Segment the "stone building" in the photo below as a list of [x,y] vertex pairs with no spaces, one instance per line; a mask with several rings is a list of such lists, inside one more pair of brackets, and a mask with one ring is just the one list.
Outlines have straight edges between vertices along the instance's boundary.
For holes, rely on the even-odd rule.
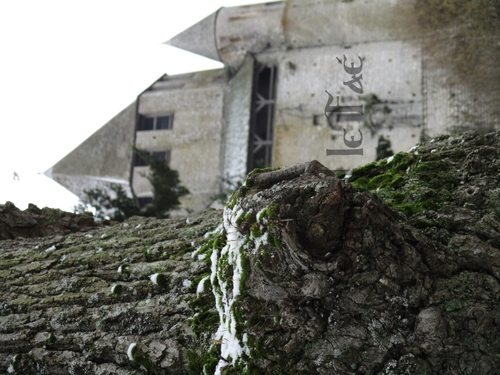
[[182,182],[192,193],[181,200],[185,209],[197,211],[208,207],[215,196],[241,181],[247,172],[256,167],[288,165],[315,159],[332,169],[349,169],[375,160],[380,137],[390,140],[393,152],[406,151],[422,139],[453,131],[456,123],[465,123],[467,96],[464,92],[452,93],[439,82],[446,80],[446,71],[426,70],[426,63],[415,41],[417,37],[399,16],[402,11],[396,0],[292,0],[220,9],[166,43],[221,62],[223,69],[162,77],[137,97],[135,101],[47,172],[55,180],[79,196],[88,188],[109,186],[111,182],[120,183],[138,198],[140,204],[146,204],[153,193],[145,176],[149,167],[133,151],[133,146],[169,163],[170,167],[178,171]]

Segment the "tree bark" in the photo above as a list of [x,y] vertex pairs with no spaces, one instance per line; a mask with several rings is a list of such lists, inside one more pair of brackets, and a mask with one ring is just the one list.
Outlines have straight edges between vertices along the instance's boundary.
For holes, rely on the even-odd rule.
[[412,151],[356,169],[347,182],[315,161],[267,172],[254,173],[229,201],[224,211],[209,210],[183,219],[159,220],[135,217],[121,224],[63,236],[0,241],[2,304],[0,310],[0,370],[26,374],[312,374],[499,374],[500,361],[500,131],[483,136],[470,132],[454,137],[441,137]]
[[[0,272],[2,301],[0,309],[0,372],[5,374],[8,368],[20,374],[122,374],[141,373],[145,367],[149,372],[163,374],[186,374],[186,350],[199,348],[198,340],[209,343],[209,337],[197,336],[190,324],[189,318],[194,314],[191,304],[196,297],[197,283],[204,274],[210,272],[209,260],[190,256],[205,239],[204,234],[216,228],[221,220],[221,211],[209,210],[189,218],[160,220],[135,216],[124,223],[80,233],[31,239],[21,238],[0,242],[1,267]],[[132,343],[136,343],[131,361],[126,353]],[[155,284],[150,277],[158,273]]]
[[[63,211],[58,209],[45,208],[41,209],[31,203],[25,211],[19,210],[12,202],[7,202],[3,205],[0,205],[0,240],[13,239],[19,237],[41,237],[53,234],[66,234],[79,231],[84,231],[99,227],[102,223],[96,223],[91,215],[86,214],[80,215]],[[109,224],[109,220],[104,223]]]

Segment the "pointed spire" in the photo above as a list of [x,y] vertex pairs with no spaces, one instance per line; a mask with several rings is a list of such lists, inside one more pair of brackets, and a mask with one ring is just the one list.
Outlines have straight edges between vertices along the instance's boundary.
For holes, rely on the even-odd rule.
[[53,175],[52,172],[53,168],[52,167],[50,168],[46,171],[43,174],[50,178],[51,179],[53,179]]
[[166,42],[164,44],[170,45],[217,61],[221,61],[217,48],[216,41],[215,31],[217,16],[220,9],[219,10],[182,32]]
[[268,48],[278,48],[284,46],[285,38],[283,28],[286,2],[273,2],[275,3],[255,4],[246,6],[224,7],[171,39],[165,43],[224,63],[226,67],[238,69],[248,53],[257,53]]

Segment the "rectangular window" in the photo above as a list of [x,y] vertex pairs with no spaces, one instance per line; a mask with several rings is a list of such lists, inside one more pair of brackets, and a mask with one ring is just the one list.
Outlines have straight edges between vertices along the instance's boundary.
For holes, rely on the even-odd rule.
[[165,130],[172,129],[172,123],[173,115],[161,115],[155,116],[143,115],[140,119],[138,131]]
[[151,154],[148,152],[143,151],[140,156],[139,153],[134,153],[133,160],[133,165],[134,167],[147,166],[148,164],[146,158],[147,157]]
[[149,117],[151,118],[145,117],[143,120],[143,125],[141,129],[142,130],[154,130],[154,120],[156,119]]
[[141,155],[138,153],[134,153],[133,162],[133,167],[147,166],[149,165],[148,161],[152,159],[154,161],[164,161],[168,165],[170,161],[170,150],[163,151],[141,151]]
[[251,171],[255,168],[264,168],[272,165],[273,138],[274,128],[274,115],[276,99],[276,86],[277,70],[276,66],[267,66],[258,64],[254,72],[254,78],[252,90],[252,108],[250,126],[249,142],[247,164],[247,172]]
[[153,198],[151,197],[139,197],[138,199],[137,197],[137,202],[140,208],[144,208],[145,207],[153,202]]
[[171,117],[169,116],[160,116],[156,118],[156,130],[169,129],[171,129],[171,122],[170,124]]
[[153,153],[153,157],[154,161],[166,161],[167,159],[166,155],[167,153],[166,151],[163,151],[159,152],[155,152]]

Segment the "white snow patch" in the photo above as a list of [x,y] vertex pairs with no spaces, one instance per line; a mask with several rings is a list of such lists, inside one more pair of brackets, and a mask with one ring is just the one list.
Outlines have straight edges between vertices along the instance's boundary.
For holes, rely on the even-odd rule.
[[259,219],[262,217],[262,213],[267,210],[267,207],[265,207],[259,211],[256,215],[257,221],[260,224],[267,224],[267,218],[265,217],[264,216],[262,221]]
[[46,249],[45,252],[49,252],[55,250],[56,250],[56,246],[54,245],[52,245],[52,246]]
[[100,237],[101,239],[106,238],[106,234],[102,234]]
[[406,174],[407,173],[410,171],[410,167],[409,166],[406,170]]
[[98,248],[96,251],[96,253],[102,252],[103,250],[103,248]]
[[186,218],[186,224],[190,224],[191,222],[190,218],[188,218],[190,217]]
[[350,171],[347,171],[345,176],[344,177],[345,182],[347,182],[350,177],[352,177],[352,170],[348,170]]
[[158,285],[157,280],[157,276],[158,278],[159,273],[154,273],[156,274],[153,274],[149,276],[151,281],[155,284]]
[[141,224],[139,224],[134,228],[137,229],[141,227]]
[[93,235],[89,233],[84,236],[87,238],[93,238]]
[[122,266],[120,265],[117,271],[118,273],[122,273]]
[[66,259],[66,255],[64,255],[60,258],[60,262],[64,261]]
[[183,279],[183,288],[189,288],[191,286],[192,282],[191,280],[187,279]]
[[202,246],[200,246],[194,250],[191,254],[191,256],[193,259],[200,250]]
[[136,345],[136,343],[131,343],[129,346],[128,350],[127,351],[127,355],[129,359],[129,360],[133,361],[134,360],[133,357],[133,350]]
[[[222,230],[222,224],[219,224],[214,230],[207,232],[204,234],[204,238],[208,238],[209,236],[213,234],[218,233]],[[203,244],[199,246],[191,253],[193,259],[200,250],[202,248]],[[194,242],[191,242],[191,246],[195,247],[194,246]]]
[[111,293],[114,294],[115,290],[117,286],[118,285],[115,285],[111,287]]
[[412,152],[418,148],[418,145],[416,145],[412,147],[411,148],[408,152],[410,152],[408,153]]
[[205,259],[207,254],[202,254],[198,255],[198,260],[200,260],[201,262],[201,260]]
[[435,153],[436,151],[436,149],[432,149],[431,152],[431,153]]
[[254,251],[253,253],[256,254],[258,249],[260,248],[260,246],[268,244],[268,234],[266,231],[262,236],[254,239],[255,246]]
[[204,235],[205,238],[209,237],[212,234],[217,233],[221,231],[223,227],[223,224],[219,224],[213,231],[206,232]]
[[202,278],[199,283],[197,287],[196,293],[197,297],[202,293],[204,292],[204,287],[205,283],[210,277],[211,276],[207,276],[203,278]]
[[387,159],[387,164],[391,163],[393,161],[394,157],[394,156],[395,155],[391,156]]
[[[255,254],[263,243],[267,243],[267,233],[260,237],[253,239],[253,242],[248,242],[246,236],[240,233],[237,229],[237,218],[246,212],[236,204],[233,209],[225,208],[223,216],[223,222],[227,240],[226,244],[222,250],[214,249],[211,256],[211,274],[210,279],[213,286],[216,278],[219,285],[221,293],[215,293],[216,305],[219,314],[220,324],[216,333],[214,339],[221,341],[221,357],[226,358],[230,358],[233,365],[244,352],[250,357],[250,350],[247,346],[245,340],[246,336],[242,335],[242,343],[236,336],[236,327],[237,323],[232,310],[232,306],[241,292],[240,287],[243,270],[243,258],[245,250],[251,250]],[[232,288],[230,288],[227,281],[219,277],[218,268],[218,262],[221,257],[225,257],[228,264],[232,266],[233,271],[232,280]],[[222,358],[217,365],[215,375],[221,375],[221,369],[229,363]],[[262,211],[256,214],[259,221],[259,215]],[[243,246],[252,246],[247,249]]]
[[7,372],[10,373],[14,373],[15,371],[12,365],[11,363],[7,369]]

